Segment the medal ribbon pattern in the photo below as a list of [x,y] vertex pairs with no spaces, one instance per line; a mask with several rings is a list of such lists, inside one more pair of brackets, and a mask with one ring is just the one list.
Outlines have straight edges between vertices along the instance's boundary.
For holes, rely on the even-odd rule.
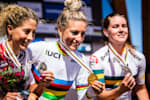
[[6,51],[8,55],[15,65],[19,68],[21,67],[21,65],[14,53],[12,49],[10,47],[8,43],[8,41],[6,41],[3,43]]
[[[126,51],[126,54],[125,54],[125,60],[113,48],[110,43],[108,45],[109,48],[113,53],[124,64],[124,66],[127,66],[126,59],[127,59],[127,51]],[[127,49],[126,49],[127,50]]]
[[93,73],[93,71],[89,68],[87,66],[82,59],[81,59],[72,51],[61,41],[63,40],[59,40],[59,42],[58,42],[64,49],[66,53],[78,63],[81,67],[86,68],[92,75]]

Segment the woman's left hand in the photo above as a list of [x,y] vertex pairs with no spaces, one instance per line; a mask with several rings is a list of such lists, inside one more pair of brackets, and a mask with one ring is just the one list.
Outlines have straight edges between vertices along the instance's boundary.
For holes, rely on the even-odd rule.
[[100,94],[104,89],[105,87],[104,83],[100,82],[97,80],[96,80],[91,84],[93,85],[91,85],[93,89],[96,93],[96,94]]

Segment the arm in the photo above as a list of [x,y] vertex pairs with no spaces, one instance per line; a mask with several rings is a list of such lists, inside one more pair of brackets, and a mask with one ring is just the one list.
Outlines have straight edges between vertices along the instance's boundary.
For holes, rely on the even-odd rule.
[[139,100],[149,100],[149,98],[147,90],[145,84],[145,76],[146,64],[146,60],[144,56],[141,56],[141,60],[139,61],[138,76],[136,82],[137,80],[137,84],[135,88],[135,92]]
[[35,100],[39,97],[40,97],[42,93],[44,88],[50,85],[50,84],[54,79],[53,73],[49,71],[44,71],[41,76],[40,82],[37,84],[35,83],[31,85],[29,89],[31,92],[28,98],[28,100]]
[[135,89],[136,95],[137,93],[138,100],[149,100],[149,97],[145,84],[141,85],[136,85]]

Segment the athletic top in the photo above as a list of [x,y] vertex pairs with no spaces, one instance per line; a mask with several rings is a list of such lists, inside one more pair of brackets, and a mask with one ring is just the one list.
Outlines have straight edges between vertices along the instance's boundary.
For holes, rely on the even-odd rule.
[[[109,90],[113,89],[119,86],[119,85],[125,76],[125,72],[124,74],[123,69],[125,65],[118,56],[119,55],[111,45],[109,42],[109,46],[107,45],[96,51],[90,58],[91,62],[90,64],[93,69],[98,70],[102,70],[104,71],[104,75],[105,79],[106,89]],[[145,73],[146,63],[144,55],[136,51],[134,55],[130,52],[128,48],[124,48],[123,54],[122,54],[121,58],[125,61],[126,65],[131,71],[133,76],[136,80],[136,84],[140,85],[145,83]],[[123,93],[121,96],[114,100],[131,100],[131,91],[130,91]]]
[[[71,87],[73,83],[74,82],[76,90],[77,90],[78,100],[82,100],[85,98],[87,99],[85,95],[86,90],[87,92],[88,84],[87,79],[89,75],[89,73],[86,69],[82,68],[81,67],[80,65],[69,56],[66,53],[63,48],[59,43],[58,41],[52,42],[45,42],[42,41],[38,42],[32,43],[29,45],[30,55],[32,60],[36,60],[40,62],[34,64],[32,67],[33,74],[36,80],[39,81],[40,76],[39,69],[40,71],[39,63],[43,62],[47,65],[46,70],[47,70],[51,71],[54,75],[54,81],[49,84],[51,85],[44,89],[44,91],[41,97],[40,96],[40,100],[61,100],[65,99],[65,97],[68,91]],[[86,58],[80,53],[77,51],[73,52],[79,57],[86,62]]]

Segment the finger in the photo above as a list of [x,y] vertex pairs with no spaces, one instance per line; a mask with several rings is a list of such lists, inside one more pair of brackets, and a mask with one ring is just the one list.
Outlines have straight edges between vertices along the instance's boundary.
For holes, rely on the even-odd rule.
[[95,85],[92,86],[92,87],[96,93],[97,94],[101,93],[103,90],[103,89],[98,87]]
[[10,99],[11,100],[16,100],[16,97],[22,98],[22,97],[19,93],[15,92],[8,92],[5,97],[8,98],[5,100],[9,99],[8,100]]
[[96,80],[93,82],[93,85],[98,86],[96,87],[103,88],[104,86],[104,84],[103,83]]
[[131,75],[132,74],[128,73],[123,80],[123,81],[127,82],[131,76]]
[[52,75],[54,74],[50,71],[43,71],[44,74],[48,74]]
[[128,83],[128,86],[131,87],[135,81],[136,80],[132,77]]
[[130,88],[131,91],[134,87],[135,87],[136,83],[135,81]]

